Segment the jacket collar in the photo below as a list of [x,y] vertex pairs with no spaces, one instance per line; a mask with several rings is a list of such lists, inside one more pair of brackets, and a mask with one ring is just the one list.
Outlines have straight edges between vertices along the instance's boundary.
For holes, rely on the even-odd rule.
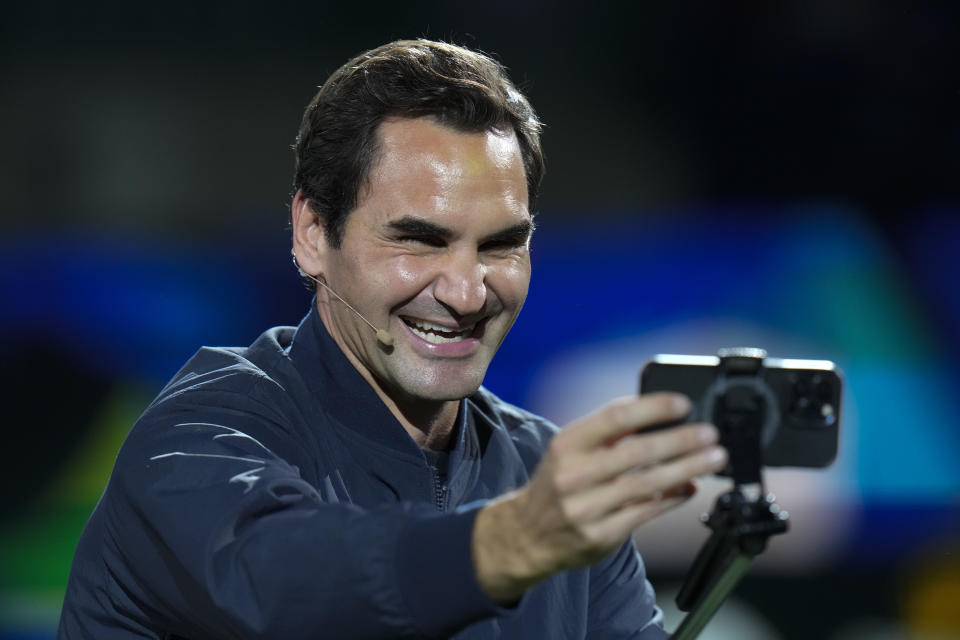
[[[368,383],[348,359],[327,331],[319,314],[314,297],[309,312],[297,328],[290,349],[291,360],[322,410],[343,427],[368,439],[395,450],[423,457],[418,446]],[[455,441],[450,460],[451,466],[463,455],[467,418],[466,401],[461,399],[454,429]]]

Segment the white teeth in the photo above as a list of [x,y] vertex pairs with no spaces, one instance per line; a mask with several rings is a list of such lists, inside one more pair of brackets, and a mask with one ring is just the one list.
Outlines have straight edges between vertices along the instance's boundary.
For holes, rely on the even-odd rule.
[[453,330],[444,326],[424,321],[404,318],[405,322],[416,335],[428,342],[435,344],[442,344],[461,341],[469,336],[473,330],[473,326],[462,330]]
[[408,319],[408,322],[415,327],[424,331],[436,331],[450,333],[454,332],[454,330],[444,326],[420,320],[416,320]]

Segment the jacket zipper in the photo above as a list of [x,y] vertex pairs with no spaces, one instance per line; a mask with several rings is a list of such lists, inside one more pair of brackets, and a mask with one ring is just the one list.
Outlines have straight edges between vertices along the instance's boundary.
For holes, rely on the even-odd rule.
[[433,478],[435,505],[438,511],[444,511],[446,507],[447,487],[441,482],[439,470],[435,467],[431,466]]

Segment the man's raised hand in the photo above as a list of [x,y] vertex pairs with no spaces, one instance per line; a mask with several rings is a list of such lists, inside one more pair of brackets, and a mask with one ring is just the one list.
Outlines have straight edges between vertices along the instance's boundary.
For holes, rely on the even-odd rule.
[[553,438],[531,481],[525,486],[484,507],[477,516],[473,536],[473,554],[478,582],[488,595],[499,602],[514,602],[526,589],[557,571],[593,564],[624,542],[636,527],[681,504],[693,494],[692,479],[722,469],[727,460],[726,451],[717,445],[717,430],[710,424],[693,424],[644,434],[644,428],[681,419],[691,410],[688,399],[677,394],[656,393],[619,399],[564,428]]

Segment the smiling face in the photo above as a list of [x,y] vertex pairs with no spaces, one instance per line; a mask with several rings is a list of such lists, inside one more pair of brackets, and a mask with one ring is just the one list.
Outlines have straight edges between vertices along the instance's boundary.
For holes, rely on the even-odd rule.
[[321,287],[318,291],[318,309],[329,332],[351,361],[378,392],[398,405],[449,403],[473,393],[481,383],[491,359],[523,306],[530,278],[529,241],[533,226],[527,206],[527,185],[521,154],[514,132],[461,133],[427,118],[386,120],[379,128],[379,153],[355,209],[348,216],[340,249],[331,248],[323,237],[318,217],[311,215],[317,228],[297,233],[310,219],[298,221],[297,208],[306,206],[299,193],[294,203],[295,238],[295,248],[299,263],[308,273],[322,274],[328,285],[377,327],[387,329],[393,337],[393,348],[384,348],[368,325]]

